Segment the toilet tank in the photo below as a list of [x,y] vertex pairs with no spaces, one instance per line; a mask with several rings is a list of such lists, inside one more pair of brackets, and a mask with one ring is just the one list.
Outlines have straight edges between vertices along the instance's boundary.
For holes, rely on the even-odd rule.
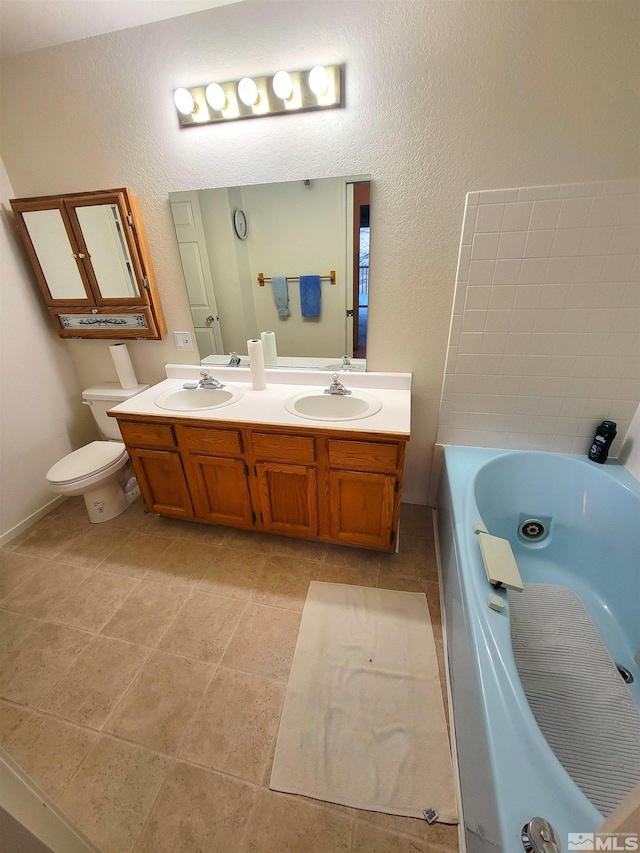
[[102,436],[108,439],[121,441],[122,437],[116,420],[107,415],[108,410],[149,388],[149,385],[139,385],[131,389],[123,389],[119,383],[105,383],[82,391],[83,403],[89,406]]

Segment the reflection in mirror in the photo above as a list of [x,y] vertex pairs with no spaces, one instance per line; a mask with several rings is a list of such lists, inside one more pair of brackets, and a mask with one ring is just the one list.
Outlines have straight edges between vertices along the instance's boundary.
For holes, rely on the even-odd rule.
[[102,205],[79,206],[74,209],[80,224],[84,241],[86,245],[102,298],[109,299],[135,298],[139,295],[136,279],[117,204],[106,204]]
[[[247,339],[259,338],[262,331],[274,331],[279,366],[313,365],[331,370],[342,365],[344,355],[352,360],[352,368],[364,369],[368,304],[370,178],[361,176],[170,193],[170,202],[200,357],[207,362],[228,363],[230,352],[241,353],[246,364]],[[307,276],[320,276],[320,282],[307,280]]]
[[70,249],[70,244],[60,209],[49,209],[23,212],[23,218],[52,298],[61,300],[70,299],[87,299],[87,294],[74,257]]

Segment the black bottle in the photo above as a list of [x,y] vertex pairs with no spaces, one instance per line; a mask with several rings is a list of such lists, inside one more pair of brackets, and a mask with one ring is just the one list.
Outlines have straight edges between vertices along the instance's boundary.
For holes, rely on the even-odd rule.
[[600,463],[604,463],[607,459],[610,447],[616,435],[616,423],[605,419],[597,428],[588,456],[590,460]]

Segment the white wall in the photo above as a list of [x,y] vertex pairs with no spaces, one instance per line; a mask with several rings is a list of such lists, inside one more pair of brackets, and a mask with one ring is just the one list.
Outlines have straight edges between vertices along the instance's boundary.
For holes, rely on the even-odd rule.
[[624,462],[627,468],[633,475],[636,479],[640,480],[640,404],[633,417],[622,446],[620,454],[620,460]]
[[[404,498],[425,501],[436,431],[464,198],[469,190],[621,178],[638,176],[637,26],[640,7],[634,0],[556,3],[539,0],[417,0],[373,2],[251,1],[7,59],[2,68],[3,155],[16,192],[23,196],[128,185],[140,198],[170,330],[191,327],[167,196],[169,191],[354,174],[371,174],[373,195],[368,364],[372,370],[413,371],[413,434],[407,458]],[[288,68],[306,68],[317,62],[346,64],[345,109],[273,117],[179,130],[171,95],[174,88]],[[140,382],[162,379],[164,363],[191,359],[176,350],[170,335],[165,342],[139,342],[130,347]],[[83,384],[116,378],[104,342],[73,342],[69,344]]]
[[587,454],[598,424],[604,419],[616,421],[618,433],[609,455],[616,457],[640,399],[640,182],[630,180],[558,185],[469,193],[466,205],[438,435],[440,443],[540,450]]
[[58,460],[87,441],[97,438],[95,425],[88,410],[81,403],[80,382],[67,346],[56,335],[37,286],[28,271],[28,260],[19,240],[8,202],[14,195],[3,165],[0,161],[0,188],[2,209],[2,225],[0,232],[0,393],[0,545],[22,530],[21,524],[36,514],[56,498],[45,480],[46,471]]

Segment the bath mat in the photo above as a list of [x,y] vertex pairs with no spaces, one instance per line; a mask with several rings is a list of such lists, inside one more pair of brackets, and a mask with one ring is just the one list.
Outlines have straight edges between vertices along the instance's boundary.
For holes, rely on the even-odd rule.
[[522,593],[508,593],[513,651],[525,694],[541,731],[566,771],[598,810],[607,817],[640,780],[640,712],[629,689],[620,676],[595,627],[578,596],[569,588],[545,584],[526,584]]
[[424,810],[435,809],[441,822],[457,823],[452,766],[434,643],[426,597],[422,594],[312,581],[305,605],[279,729],[270,788],[371,811],[422,818]]

